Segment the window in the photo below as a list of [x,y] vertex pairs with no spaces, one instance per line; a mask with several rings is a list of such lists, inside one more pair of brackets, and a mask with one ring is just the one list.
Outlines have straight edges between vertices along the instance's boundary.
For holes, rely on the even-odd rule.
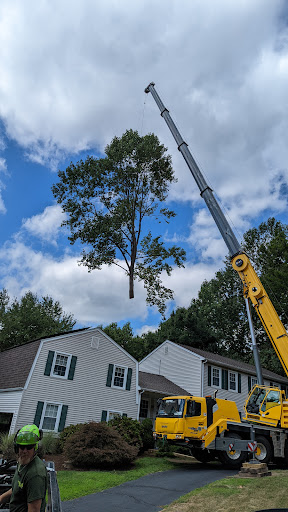
[[112,419],[122,417],[122,412],[118,411],[112,411],[108,410],[107,413],[107,422]]
[[236,373],[232,372],[229,371],[229,390],[232,391],[237,391],[237,384]]
[[212,386],[216,387],[220,387],[220,369],[213,367],[212,370]]
[[143,418],[147,418],[148,417],[149,405],[149,401],[146,399],[141,399],[141,403],[140,408],[139,417]]
[[40,426],[43,430],[56,431],[58,427],[60,418],[60,412],[61,406],[60,404],[50,403],[46,403],[43,409],[42,417]]
[[251,377],[251,389],[258,383],[257,378],[253,377]]
[[118,387],[123,388],[125,387],[127,371],[127,368],[118,366],[115,365],[114,368],[112,382],[113,387]]
[[70,363],[71,356],[65,355],[66,354],[55,353],[54,364],[52,372],[52,376],[64,377],[65,379]]

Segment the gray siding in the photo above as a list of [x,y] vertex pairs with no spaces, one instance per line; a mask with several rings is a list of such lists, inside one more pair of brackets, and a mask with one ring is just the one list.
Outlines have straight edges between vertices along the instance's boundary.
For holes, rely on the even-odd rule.
[[[16,428],[20,428],[23,424],[33,422],[38,401],[46,401],[68,405],[68,411],[65,426],[91,420],[100,421],[102,410],[109,410],[120,411],[133,418],[137,418],[136,383],[136,372],[137,366],[135,361],[115,343],[110,340],[98,329],[91,330],[43,341],[40,353],[22,401],[21,408]],[[43,376],[49,350],[61,352],[78,357],[73,381],[50,376]],[[133,372],[130,391],[106,386],[107,373],[109,364],[115,364],[131,368]],[[91,347],[92,336],[94,336],[94,348]]]
[[201,379],[201,370],[203,358],[173,343],[166,341],[139,363],[139,370],[164,376],[179,386],[185,389],[190,393],[198,396],[202,396]]
[[0,393],[0,412],[11,413],[13,414],[12,423],[11,421],[10,429],[10,433],[14,432],[18,414],[20,404],[22,396],[23,391],[4,391]]

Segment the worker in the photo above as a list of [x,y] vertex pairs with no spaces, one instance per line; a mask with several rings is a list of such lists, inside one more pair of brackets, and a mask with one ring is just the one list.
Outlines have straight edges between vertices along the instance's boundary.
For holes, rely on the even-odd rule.
[[0,496],[0,505],[9,502],[10,512],[45,512],[45,499],[47,487],[47,471],[44,463],[37,455],[38,444],[41,438],[41,433],[36,425],[26,425],[17,432],[14,438],[14,447],[15,451],[18,456],[18,461],[15,473],[12,482],[12,488]]

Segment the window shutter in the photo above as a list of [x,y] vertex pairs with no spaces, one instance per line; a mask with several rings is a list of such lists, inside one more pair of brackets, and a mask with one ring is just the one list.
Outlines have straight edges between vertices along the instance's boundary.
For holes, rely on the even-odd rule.
[[66,419],[67,415],[68,406],[67,405],[63,405],[62,407],[60,419],[59,423],[58,432],[62,432],[65,426]]
[[224,369],[222,369],[222,389],[228,390],[228,370]]
[[238,373],[238,393],[241,393],[241,375],[242,374]]
[[211,386],[211,367],[212,366],[208,365],[208,386]]
[[51,372],[52,364],[54,357],[55,352],[54,351],[50,351],[49,350],[48,355],[45,368],[44,375],[49,376]]
[[111,387],[112,379],[113,372],[114,366],[113,364],[109,364],[107,377],[106,386]]
[[270,382],[270,387],[274,387],[273,382]]
[[74,376],[75,370],[77,359],[77,357],[76,356],[72,356],[69,371],[68,376],[68,380],[73,380]]
[[101,418],[101,422],[106,422],[107,418],[107,411],[103,410],[102,413]]
[[127,415],[128,414],[124,413],[123,412],[122,417],[127,417]]
[[251,376],[248,376],[248,392],[250,392],[251,388]]
[[132,368],[128,368],[127,377],[126,386],[126,390],[130,390],[131,388],[132,371]]
[[44,405],[44,402],[40,401],[38,401],[36,410],[35,414],[34,421],[33,423],[38,427],[39,427],[41,419],[43,409]]

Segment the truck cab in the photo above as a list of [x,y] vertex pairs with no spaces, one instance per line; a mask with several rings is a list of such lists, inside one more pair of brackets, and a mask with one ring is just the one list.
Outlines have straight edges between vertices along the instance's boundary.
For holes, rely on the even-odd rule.
[[245,414],[244,419],[242,420],[275,427],[288,426],[283,424],[283,403],[285,405],[286,400],[285,393],[278,388],[255,385],[251,391],[244,406]]

